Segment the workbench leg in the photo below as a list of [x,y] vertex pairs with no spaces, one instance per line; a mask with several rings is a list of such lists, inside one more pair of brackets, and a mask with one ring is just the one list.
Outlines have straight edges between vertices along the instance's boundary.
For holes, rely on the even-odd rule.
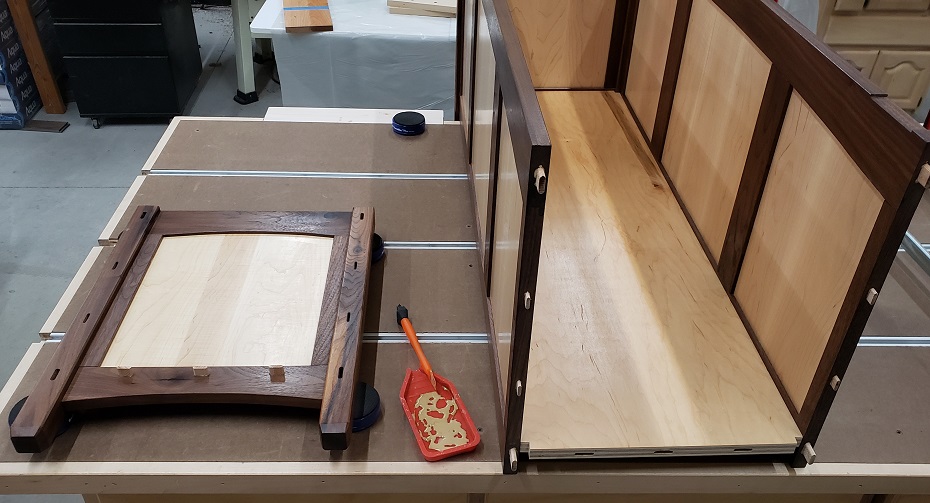
[[251,31],[249,27],[250,21],[249,0],[232,0],[233,27],[234,31],[233,35],[236,54],[236,61],[238,81],[238,87],[237,94],[234,99],[238,103],[243,105],[257,102],[258,98],[255,87],[255,79],[253,63],[253,55]]

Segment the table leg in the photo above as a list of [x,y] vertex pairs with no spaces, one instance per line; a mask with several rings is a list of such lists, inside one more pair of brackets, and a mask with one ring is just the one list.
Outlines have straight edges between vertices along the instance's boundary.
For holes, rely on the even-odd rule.
[[249,0],[232,0],[232,6],[233,24],[238,82],[238,89],[234,100],[243,105],[257,102],[258,98],[255,87],[255,79],[253,61],[252,39],[250,28]]

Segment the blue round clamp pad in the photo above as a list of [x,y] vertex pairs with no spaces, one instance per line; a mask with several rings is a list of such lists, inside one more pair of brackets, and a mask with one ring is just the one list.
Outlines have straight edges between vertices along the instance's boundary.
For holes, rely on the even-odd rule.
[[426,129],[425,117],[420,113],[408,111],[399,113],[394,116],[392,124],[394,132],[400,135],[407,136],[415,136],[423,134]]
[[372,251],[371,262],[372,264],[376,263],[380,261],[384,258],[385,254],[385,247],[383,238],[378,234],[374,232],[372,240]]
[[374,388],[366,383],[361,382],[356,385],[353,407],[353,415],[352,432],[358,432],[369,428],[376,423],[382,414],[382,408],[379,394]]

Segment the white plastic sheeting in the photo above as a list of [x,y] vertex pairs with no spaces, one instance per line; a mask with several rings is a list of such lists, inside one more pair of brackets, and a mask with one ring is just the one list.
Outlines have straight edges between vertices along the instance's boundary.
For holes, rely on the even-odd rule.
[[282,103],[287,106],[353,108],[442,109],[447,120],[452,120],[454,98],[456,19],[389,14],[386,0],[329,0],[334,28],[332,32],[289,34],[285,32],[281,0],[267,0],[251,24],[251,32],[255,38],[272,38],[282,90]]

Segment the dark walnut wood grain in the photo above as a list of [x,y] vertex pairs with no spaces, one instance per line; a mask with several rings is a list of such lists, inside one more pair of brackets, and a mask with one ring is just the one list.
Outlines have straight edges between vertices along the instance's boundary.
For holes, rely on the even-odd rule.
[[69,328],[52,361],[43,373],[43,378],[29,396],[17,417],[11,425],[11,441],[18,452],[40,452],[50,446],[64,418],[65,411],[61,402],[87,349],[110,307],[147,234],[159,212],[158,207],[142,206],[135,211],[129,228],[125,231],[108,260],[106,270],[97,281],[91,294],[84,303],[79,315]]
[[352,428],[352,405],[358,370],[360,346],[362,341],[363,320],[367,295],[372,239],[375,217],[373,208],[356,208],[353,212],[351,228],[349,232],[348,250],[345,256],[344,271],[334,332],[330,347],[330,355],[320,415],[321,444],[325,450],[343,450],[347,448]]
[[[161,212],[155,206],[137,208],[130,227],[123,233],[76,320],[68,330],[45,374],[11,427],[11,439],[18,452],[39,452],[50,446],[66,412],[137,405],[198,404],[242,404],[316,408],[323,406],[328,422],[320,431],[330,432],[338,422],[344,431],[336,443],[326,440],[334,437],[324,435],[324,448],[345,450],[351,425],[352,400],[357,374],[375,211],[368,207],[349,212]],[[333,245],[311,366],[271,367],[262,366],[113,368],[100,367],[164,237],[218,233],[302,234],[333,237]]]
[[740,183],[737,192],[727,232],[717,266],[718,274],[725,289],[730,293],[734,291],[738,275],[745,253],[766,180],[775,152],[783,123],[792,92],[791,86],[778,69],[773,66],[770,71]]
[[672,29],[665,70],[663,78],[650,147],[656,159],[661,161],[667,136],[672,110],[687,34],[693,0],[678,0]]
[[71,387],[62,401],[69,410],[86,410],[113,407],[168,404],[242,404],[283,406],[301,408],[318,408],[321,402],[326,371],[326,366],[284,366],[284,382],[271,382],[269,367],[259,366],[241,367],[214,367],[205,369],[207,376],[196,376],[192,367],[152,367],[128,369],[129,377],[119,376],[119,369],[110,367],[84,367],[78,370]]

